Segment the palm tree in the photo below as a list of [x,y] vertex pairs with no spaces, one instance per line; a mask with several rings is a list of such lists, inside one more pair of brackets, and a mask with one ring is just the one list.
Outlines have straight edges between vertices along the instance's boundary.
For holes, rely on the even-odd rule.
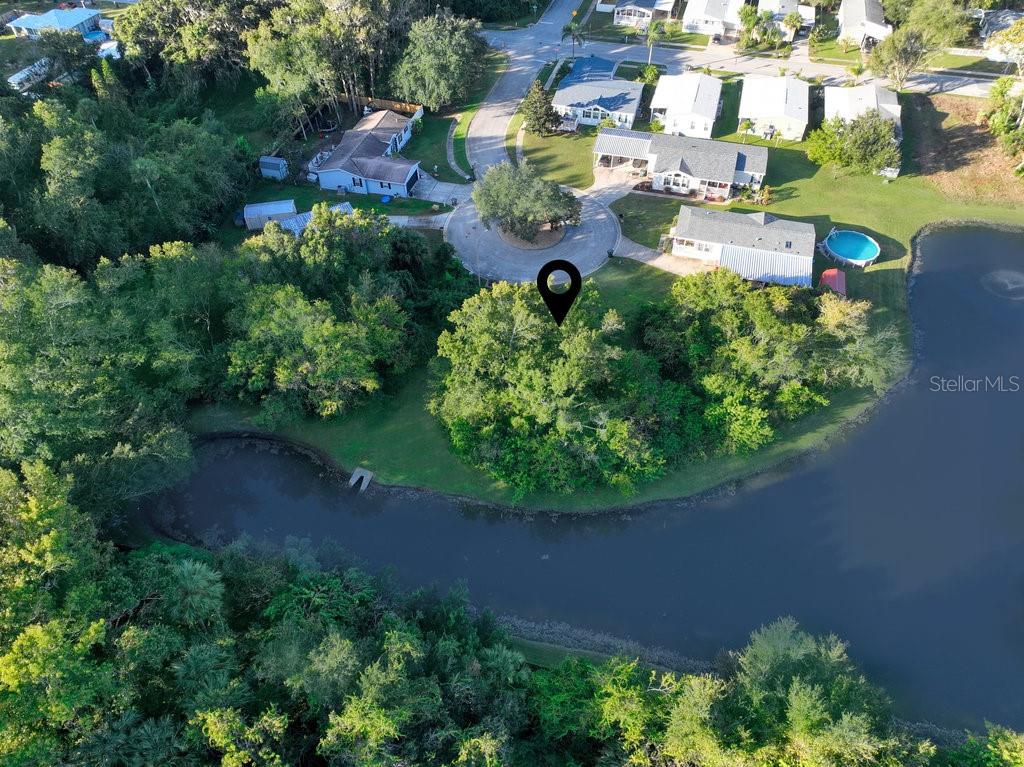
[[789,31],[791,38],[795,40],[798,31],[802,25],[802,18],[799,12],[794,10],[787,14],[782,21],[783,26]]
[[847,67],[847,71],[853,78],[853,84],[857,86],[860,76],[863,75],[866,69],[865,65],[862,62],[858,61]]
[[166,610],[172,619],[187,626],[206,626],[217,620],[221,611],[224,588],[219,574],[204,563],[189,559],[183,559],[174,564],[170,569],[170,582],[164,595],[166,600]]
[[743,142],[745,145],[746,136],[750,133],[753,128],[753,123],[749,118],[745,118],[740,121],[738,128],[743,135]]
[[572,57],[575,58],[575,46],[578,42],[581,46],[585,43],[585,35],[582,27],[577,21],[572,21],[563,26],[560,39],[563,41],[567,38],[571,39],[572,47]]
[[665,26],[663,21],[654,21],[648,27],[646,35],[646,44],[648,48],[648,65],[652,64],[653,47],[667,37]]

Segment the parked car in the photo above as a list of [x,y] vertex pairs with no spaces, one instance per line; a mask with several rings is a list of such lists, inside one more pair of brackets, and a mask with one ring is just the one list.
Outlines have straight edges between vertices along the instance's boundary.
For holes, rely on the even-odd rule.
[[722,40],[721,35],[719,34],[714,34],[711,38],[711,43],[714,44],[721,44]]

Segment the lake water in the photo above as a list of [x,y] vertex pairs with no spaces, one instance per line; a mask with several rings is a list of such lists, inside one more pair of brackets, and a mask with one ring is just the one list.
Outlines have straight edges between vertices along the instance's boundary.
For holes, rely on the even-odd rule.
[[403,584],[447,586],[465,580],[476,603],[534,620],[559,620],[710,660],[719,649],[740,647],[752,629],[781,615],[791,614],[812,632],[833,632],[851,642],[851,653],[872,679],[886,686],[903,716],[951,725],[978,725],[985,719],[1024,727],[1024,239],[989,230],[951,230],[929,236],[912,296],[912,317],[922,337],[914,380],[898,390],[843,441],[776,476],[758,478],[731,495],[691,505],[664,503],[636,512],[586,520],[504,519],[452,500],[391,490],[358,499],[302,454],[250,446],[201,450],[201,467],[184,488],[169,496],[185,527],[197,533],[211,526],[281,542],[288,535],[335,539],[374,568],[390,566]]

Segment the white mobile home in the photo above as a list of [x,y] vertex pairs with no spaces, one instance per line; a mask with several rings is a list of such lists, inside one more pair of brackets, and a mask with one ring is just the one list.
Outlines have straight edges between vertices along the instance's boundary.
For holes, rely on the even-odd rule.
[[618,0],[615,4],[613,21],[614,25],[630,26],[645,30],[653,21],[668,20],[673,9],[675,0]]
[[731,269],[748,281],[811,287],[816,236],[813,224],[783,219],[762,212],[745,214],[714,210],[683,205],[670,235],[672,239],[671,254],[678,257],[698,259],[710,265]]
[[853,40],[859,47],[869,49],[875,44],[890,36],[893,30],[891,26],[885,23],[883,8],[880,0],[842,0],[838,14],[838,39],[847,38]]
[[699,72],[688,72],[681,75],[664,75],[660,77],[651,104],[652,115],[663,124],[665,133],[702,138],[710,138],[721,98],[722,80]]
[[606,119],[610,119],[620,126],[630,129],[635,119],[642,99],[643,83],[614,78],[615,62],[597,57],[588,57],[575,60],[570,72],[561,82],[552,100],[553,108],[566,120],[587,125],[596,125]]
[[688,0],[681,23],[686,31],[712,35],[716,34],[730,36],[737,34],[741,27],[739,16],[739,10],[744,4],[744,0]]
[[809,84],[794,76],[771,76],[749,75],[743,78],[739,115],[739,121],[748,120],[753,124],[753,131],[767,138],[777,134],[788,140],[801,140],[807,129],[809,117]]
[[626,165],[644,172],[651,180],[652,190],[672,193],[706,201],[724,202],[744,187],[759,189],[767,171],[768,151],[765,147],[681,136],[616,129],[602,129],[598,134],[594,149],[596,166],[613,168]]

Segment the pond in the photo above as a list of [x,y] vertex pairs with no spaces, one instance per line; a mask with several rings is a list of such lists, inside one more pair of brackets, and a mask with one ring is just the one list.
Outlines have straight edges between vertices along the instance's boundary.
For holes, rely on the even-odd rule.
[[503,517],[454,499],[393,488],[357,497],[302,453],[253,445],[211,445],[200,450],[200,468],[186,485],[165,499],[184,529],[198,534],[211,527],[279,542],[289,535],[338,541],[372,567],[392,567],[399,581],[411,586],[432,583],[445,587],[464,580],[477,604],[535,620],[559,620],[709,660],[721,649],[742,646],[753,627],[789,614],[812,632],[833,632],[849,641],[852,655],[872,679],[886,686],[903,716],[954,726],[979,725],[984,719],[1024,727],[1024,366],[1024,239],[993,230],[955,229],[929,235],[910,304],[921,347],[915,375],[837,445],[778,472],[747,482],[738,491],[695,503],[667,502],[595,518],[565,519]]

